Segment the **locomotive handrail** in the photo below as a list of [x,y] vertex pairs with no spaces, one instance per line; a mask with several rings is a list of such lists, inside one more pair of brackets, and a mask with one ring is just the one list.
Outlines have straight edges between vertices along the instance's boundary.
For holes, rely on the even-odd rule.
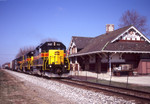
[[43,65],[42,66],[44,71],[44,61],[45,59],[43,57]]
[[62,56],[60,56],[60,63],[62,63],[61,58],[62,60]]
[[50,65],[51,63],[51,55],[49,59],[50,59]]
[[70,66],[69,59],[67,57],[66,59],[68,63],[68,68],[70,71]]
[[45,71],[46,69],[46,64],[48,60],[48,58],[46,58],[45,65]]

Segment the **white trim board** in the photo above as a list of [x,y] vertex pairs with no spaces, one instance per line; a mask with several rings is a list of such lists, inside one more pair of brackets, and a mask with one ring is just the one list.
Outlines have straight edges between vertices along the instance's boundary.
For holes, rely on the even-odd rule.
[[128,31],[132,28],[135,30],[136,30],[137,33],[141,35],[140,36],[144,38],[146,41],[150,43],[150,40],[138,30],[133,26],[132,26],[126,30],[121,34],[111,41],[111,43],[115,42],[117,40],[122,36]]
[[112,51],[108,50],[105,50],[101,51],[96,51],[85,53],[78,54],[70,55],[68,56],[70,57],[79,56],[92,54],[105,53],[150,53],[150,51]]

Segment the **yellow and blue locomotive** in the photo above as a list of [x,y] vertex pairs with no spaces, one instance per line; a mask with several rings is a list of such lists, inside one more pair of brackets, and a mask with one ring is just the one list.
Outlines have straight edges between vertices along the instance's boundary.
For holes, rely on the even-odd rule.
[[56,77],[66,77],[68,76],[70,71],[70,67],[69,60],[66,55],[66,48],[64,44],[60,42],[47,42],[43,43],[38,46],[37,46],[35,50],[28,53],[14,60],[13,65],[14,65],[16,70],[23,72],[34,74],[41,75],[41,76]]
[[32,73],[32,69],[31,71],[33,64],[32,60],[33,62],[33,57],[34,51],[31,51],[26,54],[22,56],[23,61],[22,62],[22,68],[21,68],[23,72],[30,73]]
[[[28,60],[30,61],[28,65],[28,69],[29,67],[30,69],[31,70],[33,74],[44,75],[42,76],[57,77],[62,76],[64,77],[68,75],[70,70],[70,67],[68,58],[66,56],[66,49],[65,45],[60,42],[46,42],[43,44],[41,44],[37,47],[36,48],[33,55],[34,56],[30,55]],[[29,66],[30,64],[30,68]]]

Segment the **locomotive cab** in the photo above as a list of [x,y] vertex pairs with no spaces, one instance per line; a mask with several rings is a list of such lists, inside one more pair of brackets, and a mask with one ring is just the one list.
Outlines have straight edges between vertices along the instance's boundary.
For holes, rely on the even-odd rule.
[[69,66],[69,61],[68,63],[66,56],[65,58],[66,51],[66,47],[60,42],[47,42],[43,44],[43,46],[42,44],[40,48],[41,50],[41,56],[43,60],[43,70],[46,72],[52,72],[50,73],[61,75],[65,73],[69,73],[69,69],[70,70],[68,66]]

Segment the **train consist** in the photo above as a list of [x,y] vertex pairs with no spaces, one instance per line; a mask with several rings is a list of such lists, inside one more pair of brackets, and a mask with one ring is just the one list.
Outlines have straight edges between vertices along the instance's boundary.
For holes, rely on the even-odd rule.
[[69,75],[70,69],[69,59],[66,56],[66,48],[64,44],[60,42],[46,42],[42,44],[38,45],[34,51],[30,51],[30,52],[24,55],[13,60],[10,65],[12,70],[18,71],[26,73],[35,74],[42,76],[55,77],[67,77]]

